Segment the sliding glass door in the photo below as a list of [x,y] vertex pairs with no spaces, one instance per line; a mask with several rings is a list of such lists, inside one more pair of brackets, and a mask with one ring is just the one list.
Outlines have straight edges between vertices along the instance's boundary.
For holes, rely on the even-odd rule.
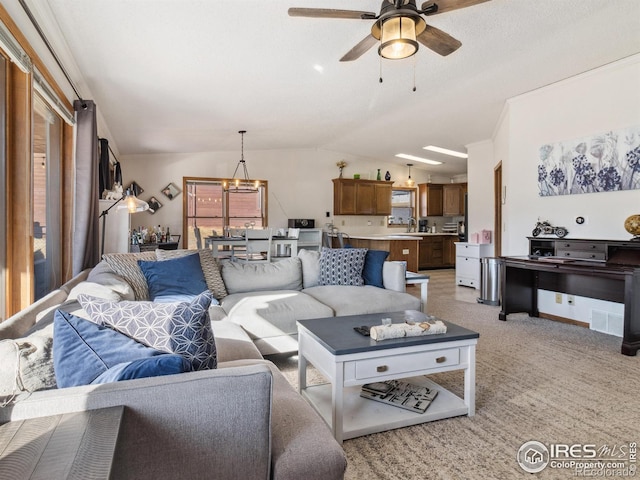
[[0,183],[3,187],[0,197],[0,294],[0,322],[6,318],[6,301],[5,296],[6,292],[7,272],[7,252],[8,238],[6,226],[6,187],[6,158],[6,104],[7,92],[6,88],[7,72],[7,60],[0,54]]
[[34,293],[35,301],[61,284],[61,234],[60,225],[62,196],[60,178],[61,144],[61,119],[37,93],[34,97],[34,129],[32,175],[33,214]]

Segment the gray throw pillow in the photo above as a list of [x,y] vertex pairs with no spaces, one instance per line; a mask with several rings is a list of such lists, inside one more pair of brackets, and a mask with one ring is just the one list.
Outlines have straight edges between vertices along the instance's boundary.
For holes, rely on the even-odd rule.
[[134,292],[136,300],[148,300],[149,294],[146,279],[137,262],[138,260],[149,261],[156,261],[156,253],[151,251],[150,252],[130,253],[120,253],[104,254],[103,259],[115,273],[126,280],[131,286]]

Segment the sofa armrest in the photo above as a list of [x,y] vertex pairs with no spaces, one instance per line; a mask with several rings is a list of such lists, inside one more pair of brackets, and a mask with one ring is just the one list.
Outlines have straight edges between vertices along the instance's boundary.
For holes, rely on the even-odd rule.
[[404,293],[406,290],[406,281],[405,277],[406,271],[406,262],[390,261],[385,261],[383,265],[383,284],[386,289]]
[[115,455],[112,477],[120,479],[243,478],[270,479],[272,374],[266,365],[247,366],[203,371],[105,384],[35,392],[30,397],[0,411],[0,422],[121,405],[126,407]]

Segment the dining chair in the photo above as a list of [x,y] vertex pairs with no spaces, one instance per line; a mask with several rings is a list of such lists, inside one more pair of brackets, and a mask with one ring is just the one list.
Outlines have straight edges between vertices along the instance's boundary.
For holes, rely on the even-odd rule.
[[196,246],[198,250],[201,250],[202,248],[202,240],[201,233],[199,227],[195,226],[194,229],[194,233],[196,241]]
[[348,234],[342,232],[338,232],[337,235],[338,240],[340,248],[344,248],[350,246],[349,242],[350,238]]
[[265,263],[271,262],[272,236],[272,232],[270,228],[266,228],[264,229],[246,229],[244,234],[245,244],[245,252],[238,254],[234,253],[232,260],[248,263],[252,262],[256,263],[260,262]]
[[295,239],[299,238],[300,228],[289,228],[287,232],[287,238],[295,238]]

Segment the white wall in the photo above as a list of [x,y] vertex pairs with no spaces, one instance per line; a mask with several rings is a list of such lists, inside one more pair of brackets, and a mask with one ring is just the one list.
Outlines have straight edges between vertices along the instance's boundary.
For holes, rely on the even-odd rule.
[[[640,54],[575,77],[508,100],[508,112],[494,138],[496,152],[502,155],[494,160],[503,160],[503,182],[507,187],[507,199],[503,210],[506,228],[503,239],[503,253],[507,255],[526,254],[528,247],[527,239],[538,217],[569,229],[569,238],[616,239],[628,240],[630,236],[623,228],[624,221],[629,215],[640,212],[640,190],[545,197],[539,197],[537,181],[538,150],[542,144],[583,137],[640,124]],[[576,216],[588,217],[588,222],[582,226],[575,223]]]
[[[561,82],[539,89],[509,100],[490,141],[468,145],[469,157],[468,165],[470,216],[470,232],[493,224],[493,188],[485,188],[484,184],[493,185],[493,169],[501,160],[503,168],[503,183],[506,187],[506,200],[503,206],[503,255],[523,255],[528,253],[528,239],[538,217],[555,225],[565,226],[569,231],[568,238],[627,240],[631,237],[623,228],[624,220],[631,214],[640,213],[640,190],[545,197],[538,196],[537,172],[539,146],[549,143],[579,138],[640,124],[640,55],[636,55]],[[575,297],[575,305],[555,304],[555,295],[543,293],[539,299],[539,311],[591,323],[593,312],[602,312],[615,317],[621,315],[621,305],[580,297]],[[589,220],[583,226],[575,223],[576,216],[585,216]]]
[[[408,174],[408,167],[392,163],[384,163],[331,151],[311,149],[255,151],[245,149],[245,158],[249,174],[254,179],[267,180],[269,189],[268,208],[269,225],[274,228],[287,227],[287,218],[314,218],[318,228],[323,228],[326,223],[333,221],[341,230],[351,234],[374,233],[387,233],[386,217],[374,216],[333,216],[333,184],[331,179],[338,177],[339,173],[336,163],[344,159],[348,164],[343,173],[344,177],[351,178],[354,173],[360,173],[361,177],[375,179],[380,166],[382,177],[388,169],[396,185],[403,186]],[[131,222],[132,227],[157,225],[168,226],[174,234],[182,233],[183,194],[170,201],[160,192],[170,181],[182,189],[182,177],[231,177],[240,157],[239,150],[231,152],[209,152],[174,154],[156,154],[124,156],[120,158],[125,186],[134,180],[145,189],[140,196],[145,201],[154,195],[164,206],[153,215],[147,212],[132,215]],[[411,171],[412,177],[417,183],[426,182],[429,174],[425,171],[414,167]],[[449,182],[449,177],[443,178],[432,175],[432,182]],[[454,181],[467,181],[463,177],[456,177]]]
[[[467,151],[469,155],[467,170],[468,178],[472,180],[468,184],[468,229],[470,234],[478,233],[482,230],[494,230],[494,202],[493,198],[494,184],[494,169],[497,163],[495,159],[493,141],[488,140],[467,145]],[[490,256],[495,253],[491,251]]]

